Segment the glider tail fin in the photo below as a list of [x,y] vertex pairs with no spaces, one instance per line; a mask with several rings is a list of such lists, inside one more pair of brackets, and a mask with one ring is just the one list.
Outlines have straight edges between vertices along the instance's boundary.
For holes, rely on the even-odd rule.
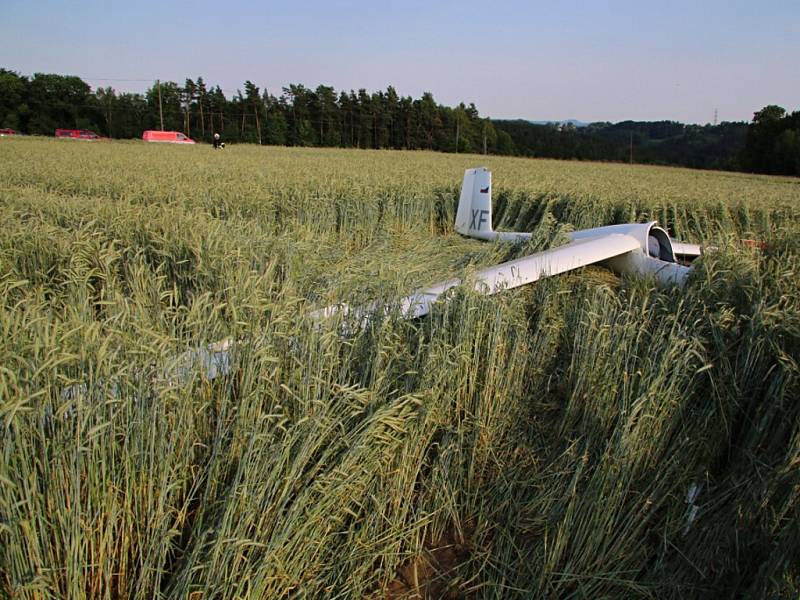
[[492,212],[491,201],[492,195],[491,172],[485,168],[475,168],[465,170],[455,222],[455,230],[463,235],[487,239],[493,237],[492,222]]

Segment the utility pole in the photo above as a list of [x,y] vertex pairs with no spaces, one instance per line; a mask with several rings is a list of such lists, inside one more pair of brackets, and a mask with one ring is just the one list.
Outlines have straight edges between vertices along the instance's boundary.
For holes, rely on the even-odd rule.
[[629,151],[629,163],[633,165],[633,133],[631,130],[630,134]]
[[713,123],[715,127],[718,123],[718,109],[715,108],[714,115],[714,121]]
[[161,95],[161,91],[160,80],[157,80],[158,93],[159,107],[160,121],[161,131],[164,131],[163,115]]
[[258,107],[257,103],[254,107],[255,117],[256,122],[259,145],[262,145],[261,129],[259,120],[258,111]]
[[[269,93],[265,87],[264,90],[264,134],[269,130]],[[261,137],[261,134],[258,135]]]
[[459,147],[460,122],[459,118],[458,120],[458,115],[456,115],[456,137],[455,152],[458,153]]
[[[187,137],[190,137],[190,115],[189,110],[190,108],[191,98],[187,96],[186,101],[184,106],[185,114],[185,133]],[[188,96],[189,92],[188,89],[184,94]]]
[[199,104],[200,111],[201,133],[202,137],[205,138],[205,125],[203,112],[204,94],[200,93]]

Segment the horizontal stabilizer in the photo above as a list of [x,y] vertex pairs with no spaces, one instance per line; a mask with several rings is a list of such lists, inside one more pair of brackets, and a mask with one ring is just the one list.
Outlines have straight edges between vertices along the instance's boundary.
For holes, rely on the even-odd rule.
[[702,250],[700,245],[680,242],[672,238],[670,239],[673,250],[676,257],[698,257],[702,255]]

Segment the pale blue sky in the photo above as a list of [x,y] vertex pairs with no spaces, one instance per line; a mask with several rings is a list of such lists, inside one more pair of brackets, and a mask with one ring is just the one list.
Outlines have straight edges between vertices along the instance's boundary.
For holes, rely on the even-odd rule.
[[440,103],[474,102],[482,114],[497,118],[609,120],[645,120],[668,119],[701,123],[712,121],[717,108],[720,120],[750,120],[752,113],[767,104],[779,104],[791,111],[800,109],[800,0],[757,1],[611,0],[604,2],[407,1],[386,3],[348,0],[282,2],[113,0],[74,2],[63,0],[0,0],[0,65],[29,75],[36,71],[78,75],[94,86],[109,85],[119,90],[142,91],[155,79],[180,81],[202,75],[207,82],[235,91],[247,78],[277,95],[289,83],[333,85],[337,90],[364,87],[373,92],[393,84],[400,94],[416,96],[430,90]]

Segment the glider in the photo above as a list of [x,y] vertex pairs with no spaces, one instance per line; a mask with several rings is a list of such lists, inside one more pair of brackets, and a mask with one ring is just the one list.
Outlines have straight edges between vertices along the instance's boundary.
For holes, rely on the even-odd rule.
[[[543,278],[563,273],[592,264],[600,264],[621,275],[653,276],[657,284],[664,287],[672,285],[683,286],[692,268],[678,261],[687,262],[702,254],[701,246],[674,241],[655,221],[638,224],[621,224],[576,231],[569,234],[571,240],[568,244],[480,270],[472,278],[474,290],[489,295],[529,284]],[[492,230],[492,173],[484,167],[465,170],[455,222],[455,229],[459,234],[480,240],[521,243],[530,240],[532,233],[525,233],[497,231]],[[396,306],[404,318],[418,318],[428,314],[433,304],[448,290],[464,283],[461,279],[453,279],[419,290],[398,300]],[[324,318],[336,314],[357,315],[364,325],[376,311],[381,311],[382,303],[375,302],[367,306],[354,308],[344,304],[333,305],[311,313],[314,318]],[[383,307],[383,311],[387,313],[391,307]]]

